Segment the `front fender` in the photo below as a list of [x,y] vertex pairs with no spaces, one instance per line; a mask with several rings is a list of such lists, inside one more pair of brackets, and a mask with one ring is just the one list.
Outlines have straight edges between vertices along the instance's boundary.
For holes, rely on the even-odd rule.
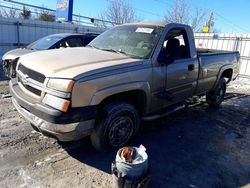
[[[147,82],[139,81],[135,81],[137,82],[131,82],[122,84],[114,85],[110,87],[104,88],[100,90],[97,91],[94,95],[91,101],[91,104],[89,105],[97,105],[99,104],[106,98],[116,94],[120,94],[124,92],[139,90],[144,92],[146,96],[146,101],[150,101],[150,92],[151,94],[150,84]],[[147,106],[148,108],[148,105]]]

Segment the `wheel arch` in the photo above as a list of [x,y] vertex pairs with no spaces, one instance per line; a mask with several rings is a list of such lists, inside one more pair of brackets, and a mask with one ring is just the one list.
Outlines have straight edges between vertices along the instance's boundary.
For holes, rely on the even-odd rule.
[[226,65],[220,68],[222,69],[219,70],[217,78],[215,83],[213,87],[213,89],[216,87],[222,77],[227,78],[226,84],[227,83],[228,83],[232,80],[233,72],[233,67],[230,65]]
[[137,110],[140,115],[144,114],[147,110],[150,97],[150,89],[149,85],[145,82],[136,82],[138,83],[134,83],[116,86],[111,86],[113,87],[103,89],[97,92],[96,93],[92,99],[91,104],[92,105],[97,105],[99,110],[100,109],[102,108],[109,103],[114,102],[126,102],[133,105]]

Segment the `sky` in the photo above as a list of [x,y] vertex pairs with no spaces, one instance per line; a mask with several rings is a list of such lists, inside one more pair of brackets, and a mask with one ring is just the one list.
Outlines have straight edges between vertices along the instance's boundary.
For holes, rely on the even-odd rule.
[[[250,0],[186,0],[190,6],[192,11],[198,8],[202,8],[209,12],[214,12],[215,16],[215,28],[224,33],[250,33]],[[169,9],[173,5],[174,0],[127,0],[131,3],[135,10],[137,15],[144,21],[159,21],[163,20]],[[73,13],[75,14],[79,14],[83,16],[94,17],[98,17],[99,13],[106,8],[107,4],[107,0],[74,0]],[[57,0],[45,0],[41,1],[33,0],[15,0],[17,1],[38,6],[42,6],[53,9],[56,9],[56,4]]]

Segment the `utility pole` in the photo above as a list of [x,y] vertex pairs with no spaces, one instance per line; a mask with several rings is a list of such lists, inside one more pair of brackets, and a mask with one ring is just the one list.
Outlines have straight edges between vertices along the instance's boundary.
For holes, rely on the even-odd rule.
[[212,12],[209,17],[208,21],[205,23],[205,28],[204,26],[203,30],[204,33],[208,33],[212,30],[211,29],[214,25],[214,16],[213,12]]

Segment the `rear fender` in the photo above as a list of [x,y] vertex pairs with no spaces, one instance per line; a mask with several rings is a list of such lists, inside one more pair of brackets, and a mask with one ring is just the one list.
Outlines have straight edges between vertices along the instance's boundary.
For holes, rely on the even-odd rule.
[[213,90],[217,85],[218,84],[223,73],[225,71],[229,69],[230,69],[234,70],[232,65],[225,65],[221,67],[218,73],[217,78],[212,89]]

